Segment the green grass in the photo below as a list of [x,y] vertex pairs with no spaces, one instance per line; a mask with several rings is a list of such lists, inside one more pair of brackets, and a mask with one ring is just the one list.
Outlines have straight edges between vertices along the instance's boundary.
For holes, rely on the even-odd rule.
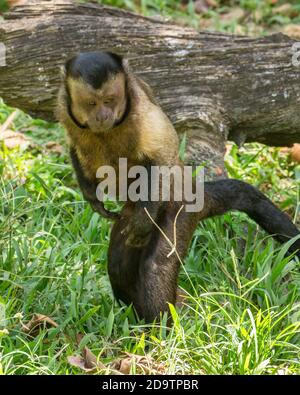
[[[0,242],[0,371],[6,374],[75,374],[81,372],[67,363],[67,356],[80,353],[81,348],[86,345],[108,366],[126,352],[151,355],[155,361],[163,363],[168,373],[240,374],[287,374],[300,373],[299,361],[300,319],[299,299],[300,281],[299,263],[294,257],[284,258],[286,248],[277,244],[244,215],[238,213],[230,214],[200,224],[195,234],[180,277],[180,284],[190,295],[185,306],[178,314],[172,309],[174,325],[170,333],[165,332],[164,324],[146,327],[142,322],[136,322],[131,309],[114,303],[106,269],[110,224],[92,211],[82,199],[66,154],[57,156],[46,151],[43,147],[48,140],[65,141],[60,127],[31,119],[20,112],[12,127],[36,139],[38,146],[31,150],[8,150],[3,144],[0,150],[0,231],[2,236]],[[239,150],[232,145],[226,162],[231,176],[244,179],[260,187],[282,207],[293,215],[298,206],[299,182],[296,178],[297,170],[286,155],[275,149],[253,144]],[[27,336],[22,330],[22,324],[30,319],[33,313],[46,314],[57,322],[58,328],[43,329],[36,337]],[[2,104],[0,112],[0,123],[4,121],[11,110]],[[79,346],[75,342],[78,333],[85,334]]]
[[[191,0],[184,1],[174,0],[98,0],[98,3],[107,5],[120,7],[151,17],[157,17],[172,21],[204,30],[219,31],[231,33],[253,35],[263,35],[272,32],[280,31],[284,25],[291,24],[296,24],[300,22],[300,6],[298,0],[294,0],[287,2],[286,0],[278,0],[275,5],[271,0],[215,0],[216,7],[210,7],[199,14],[195,11],[194,2]],[[282,13],[276,11],[277,8],[288,3],[290,6],[290,10]],[[241,13],[235,13],[237,9]]]

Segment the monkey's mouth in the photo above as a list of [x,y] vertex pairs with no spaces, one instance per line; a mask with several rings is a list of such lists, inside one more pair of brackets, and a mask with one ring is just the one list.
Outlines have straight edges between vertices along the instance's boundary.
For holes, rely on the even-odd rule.
[[96,134],[105,134],[111,132],[116,125],[117,127],[117,121],[116,117],[113,117],[108,120],[104,122],[92,122],[88,123],[91,131]]
[[114,125],[113,124],[111,125],[105,126],[89,127],[90,130],[95,134],[104,134],[108,133],[112,130]]

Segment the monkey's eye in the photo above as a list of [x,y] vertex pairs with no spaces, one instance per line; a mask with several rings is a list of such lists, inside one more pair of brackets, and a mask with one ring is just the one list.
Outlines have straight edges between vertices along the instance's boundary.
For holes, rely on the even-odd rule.
[[108,98],[104,99],[104,104],[112,104],[114,100],[113,98]]
[[97,103],[93,100],[90,100],[88,103],[89,106],[95,106],[96,104]]

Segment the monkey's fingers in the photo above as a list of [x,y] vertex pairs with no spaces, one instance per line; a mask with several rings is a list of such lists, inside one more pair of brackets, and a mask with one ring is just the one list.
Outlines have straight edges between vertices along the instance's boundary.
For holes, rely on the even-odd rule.
[[149,235],[145,237],[145,236],[130,234],[125,243],[126,246],[136,248],[141,248],[148,244],[150,238]]
[[131,227],[128,225],[121,231],[121,233],[123,236],[127,236],[130,232]]
[[132,237],[136,238],[141,237],[141,232],[139,232],[131,225],[133,224],[128,224],[121,232],[121,234],[125,237],[129,238]]
[[119,213],[113,212],[110,211],[105,209],[105,215],[103,215],[105,218],[116,221],[117,220],[119,220],[121,218]]
[[116,220],[120,219],[120,214],[115,212],[112,212],[106,209],[105,208],[103,204],[103,203],[96,201],[98,202],[92,202],[91,204],[92,208],[102,216],[107,219],[112,220]]

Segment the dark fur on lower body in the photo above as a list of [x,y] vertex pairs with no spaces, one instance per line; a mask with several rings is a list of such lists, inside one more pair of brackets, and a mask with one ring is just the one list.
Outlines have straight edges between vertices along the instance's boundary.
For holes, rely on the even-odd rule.
[[[177,281],[180,263],[175,253],[168,257],[171,248],[166,239],[154,225],[149,241],[143,248],[134,248],[125,245],[126,237],[120,232],[126,227],[132,211],[132,204],[128,202],[123,209],[120,220],[115,223],[112,230],[108,258],[108,271],[115,298],[127,304],[133,304],[140,319],[144,318],[146,322],[150,322],[159,317],[161,312],[168,311],[168,303],[176,304]],[[235,180],[220,180],[205,183],[205,190],[204,207],[202,211],[197,213],[188,213],[183,209],[180,213],[177,220],[177,243],[176,248],[181,259],[185,256],[195,229],[199,221],[217,215],[221,215],[231,210],[237,210],[246,213],[265,230],[281,242],[285,242],[299,234],[298,230],[288,217],[274,205],[271,201],[255,188],[248,184]],[[172,242],[175,217],[182,204],[181,202],[167,202],[161,206],[156,222]],[[291,253],[296,252],[300,259],[300,240],[297,240],[290,248]]]

